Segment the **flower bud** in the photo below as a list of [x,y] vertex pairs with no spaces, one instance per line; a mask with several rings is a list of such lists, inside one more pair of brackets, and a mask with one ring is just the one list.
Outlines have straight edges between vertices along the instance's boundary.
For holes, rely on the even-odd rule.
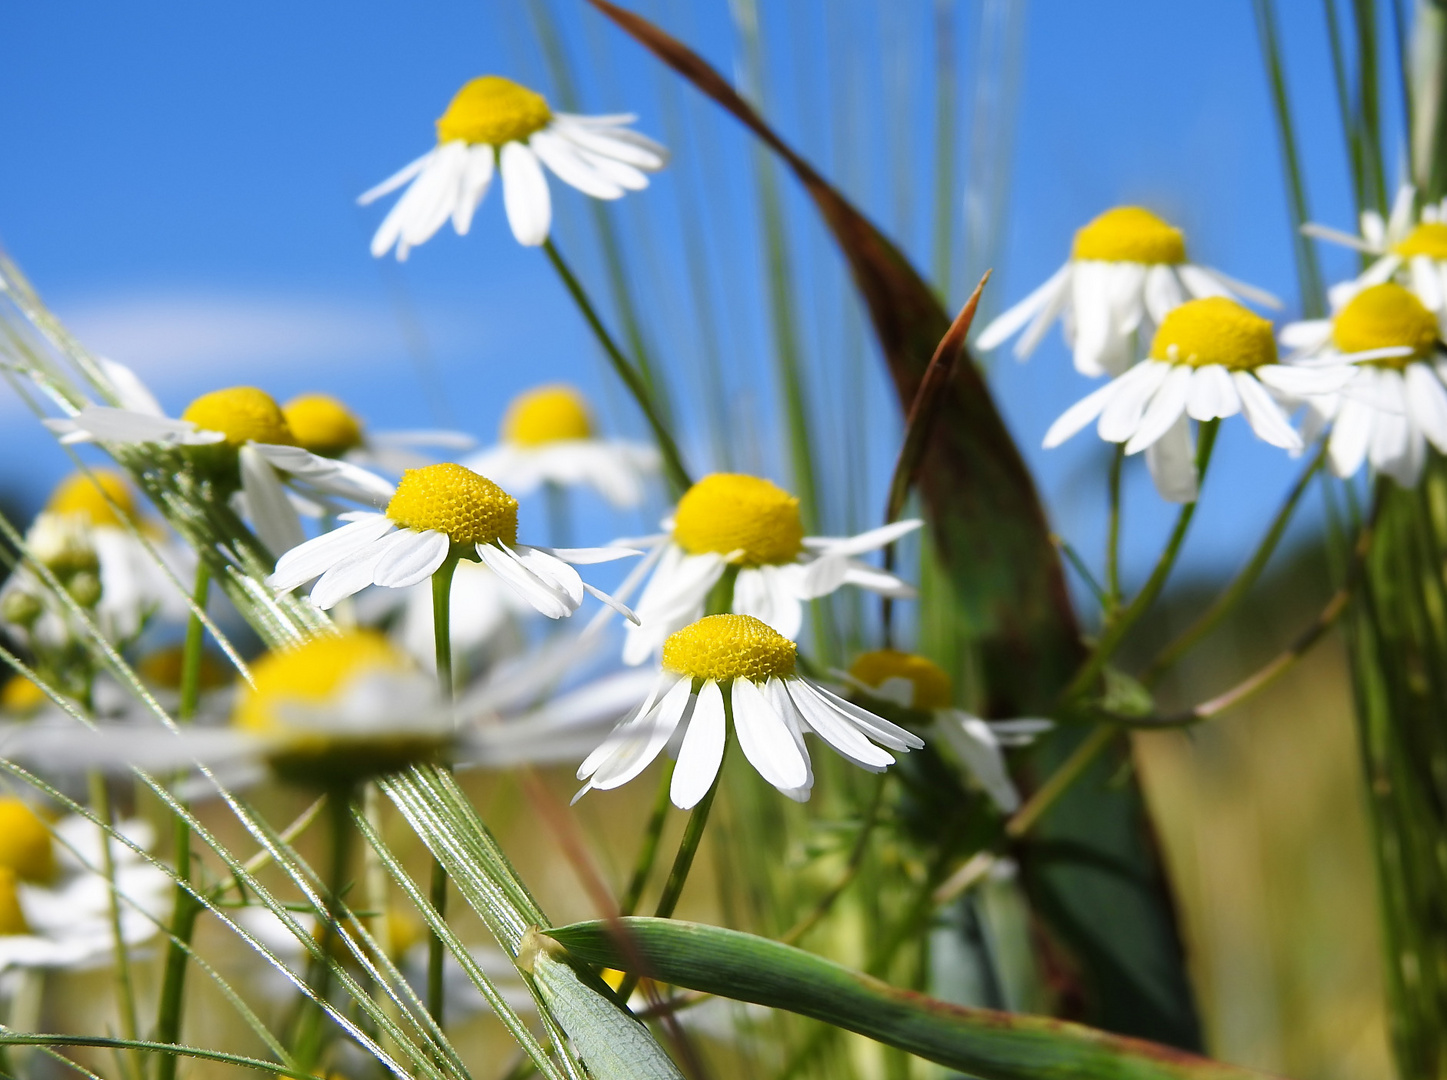
[[17,589],[6,594],[0,602],[0,617],[7,622],[24,627],[29,627],[43,612],[41,601],[31,593]]
[[97,573],[87,570],[73,574],[66,587],[73,599],[84,608],[94,608],[101,598],[102,592],[102,583]]

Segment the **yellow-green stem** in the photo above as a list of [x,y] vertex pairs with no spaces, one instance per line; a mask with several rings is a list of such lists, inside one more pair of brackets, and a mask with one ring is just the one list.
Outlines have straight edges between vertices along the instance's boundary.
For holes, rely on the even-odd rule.
[[[432,587],[435,657],[440,696],[444,702],[452,702],[454,695],[452,653],[450,641],[450,591],[457,563],[456,556],[450,556],[432,577]],[[444,978],[445,946],[439,935],[433,934],[429,940],[426,993],[428,1011],[439,1026],[444,1023],[445,1001],[445,985]],[[434,857],[429,884],[429,901],[440,916],[445,918],[448,889],[447,873],[440,862]]]

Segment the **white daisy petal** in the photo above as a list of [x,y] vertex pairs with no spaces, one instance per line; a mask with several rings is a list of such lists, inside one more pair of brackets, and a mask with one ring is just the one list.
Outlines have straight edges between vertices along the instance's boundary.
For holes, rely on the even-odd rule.
[[1199,421],[1230,417],[1240,411],[1241,401],[1228,372],[1222,365],[1212,364],[1195,369],[1187,398],[1187,413],[1192,418]]
[[264,545],[277,556],[303,544],[306,538],[296,511],[289,501],[275,470],[252,444],[240,447],[238,460],[241,483],[253,530]]
[[1443,305],[1443,297],[1441,289],[1441,283],[1434,260],[1425,255],[1417,255],[1408,260],[1412,288],[1425,307],[1433,311],[1440,311]]
[[805,547],[833,555],[856,555],[879,549],[924,525],[922,519],[906,519],[860,533],[855,536],[842,538],[820,537],[806,537],[803,541]]
[[368,205],[377,199],[396,190],[421,173],[436,150],[427,152],[382,182],[362,194],[357,200],[358,205]]
[[1410,416],[1428,440],[1441,452],[1447,452],[1447,391],[1433,370],[1427,364],[1418,362],[1408,365],[1404,372],[1407,405]]
[[394,528],[395,524],[383,514],[368,514],[332,531],[323,534],[287,551],[278,559],[274,572],[266,578],[266,583],[278,591],[288,591],[323,573],[344,558],[380,539]]
[[1194,370],[1190,366],[1180,365],[1172,368],[1147,407],[1136,430],[1125,446],[1125,453],[1129,455],[1141,451],[1156,441],[1183,416]]
[[958,710],[946,710],[939,716],[937,729],[947,744],[962,760],[970,772],[1003,813],[1012,814],[1020,805],[1019,795],[1009,775],[999,743],[989,725],[980,719]]
[[385,538],[356,551],[339,562],[321,576],[311,590],[310,598],[315,605],[323,610],[328,610],[344,599],[371,585],[375,565],[385,551],[382,545],[386,543]]
[[564,182],[590,196],[605,200],[617,199],[625,195],[625,189],[602,175],[565,139],[554,133],[542,129],[530,137],[528,144],[543,163]]
[[726,735],[724,702],[721,690],[715,681],[706,681],[700,690],[683,738],[670,787],[671,800],[680,809],[689,810],[704,798],[716,780],[722,760]]
[[584,592],[581,577],[572,566],[551,554],[546,550],[519,543],[505,548],[509,550],[537,577],[560,591],[575,607],[581,603]]
[[1301,448],[1300,438],[1281,409],[1258,380],[1248,372],[1238,371],[1233,373],[1233,381],[1242,399],[1243,411],[1252,428],[1259,437],[1270,444],[1289,450],[1297,450]]
[[732,706],[734,728],[745,756],[764,779],[777,789],[785,791],[802,787],[808,779],[808,768],[784,721],[759,687],[747,678],[738,678],[732,683]]
[[795,568],[764,565],[753,568],[748,567],[741,569],[735,582],[732,610],[736,613],[750,615],[762,621],[787,638],[797,638],[803,623],[803,609],[799,595],[790,585],[792,579],[784,572]]
[[571,615],[576,606],[569,607],[567,595],[554,585],[541,579],[510,552],[498,546],[490,544],[477,544],[477,550],[480,558],[502,581],[543,615],[549,618],[558,619]]
[[1185,291],[1174,267],[1169,264],[1155,264],[1150,267],[1146,275],[1144,294],[1145,307],[1154,323],[1159,324],[1170,310],[1184,302]]
[[1274,310],[1282,308],[1283,304],[1275,295],[1227,275],[1213,268],[1191,266],[1191,269],[1205,275],[1216,282],[1228,294],[1233,294],[1257,304]]
[[[884,719],[864,708],[842,698],[824,686],[811,680],[799,678],[796,685],[802,685],[806,691],[822,699],[847,717],[871,739],[888,748],[901,751],[923,748],[924,741],[907,730]],[[793,693],[794,685],[790,685],[791,696],[798,700],[798,695]]]
[[1343,479],[1353,476],[1360,468],[1365,459],[1372,432],[1374,414],[1372,409],[1362,401],[1347,397],[1342,403],[1333,425],[1328,445],[1328,457],[1334,474]]
[[1184,504],[1196,501],[1199,491],[1194,448],[1188,420],[1183,414],[1167,431],[1146,450],[1145,455],[1147,465],[1158,494],[1167,501]]
[[[455,232],[459,235],[467,235],[476,210],[488,193],[495,171],[495,151],[490,145],[481,144],[470,147],[452,214],[452,221]],[[429,441],[428,445],[437,445]]]
[[1146,360],[1119,378],[1117,392],[1102,411],[1097,427],[1100,437],[1106,441],[1123,443],[1133,436],[1140,425],[1147,405],[1176,366],[1156,360]]
[[452,544],[446,534],[433,530],[419,531],[401,529],[381,542],[382,553],[373,570],[373,584],[391,588],[405,588],[428,579],[443,565]]
[[551,204],[547,181],[537,157],[526,145],[516,142],[508,142],[500,150],[500,164],[505,208],[510,226],[517,241],[524,246],[540,246],[548,237],[551,221]]
[[1113,380],[1085,397],[1065,411],[1048,429],[1042,444],[1045,449],[1052,449],[1072,437],[1095,420],[1111,401],[1119,390],[1119,380]]
[[691,690],[692,679],[679,678],[669,687],[658,702],[633,720],[618,727],[601,749],[613,748],[591,768],[592,755],[579,771],[578,779],[591,777],[593,786],[603,790],[610,790],[629,782],[645,770],[669,741],[680,722],[685,719],[694,700]]
[[132,369],[118,362],[101,357],[95,360],[110,384],[118,406],[131,412],[163,418],[165,413],[158,401],[148,388]]
[[547,133],[586,151],[638,169],[657,172],[667,162],[667,151],[658,144],[635,132],[619,130],[604,130],[594,127],[565,123],[555,127]]
[[988,351],[997,347],[1020,330],[1068,288],[1070,266],[1068,262],[1023,299],[993,319],[979,334],[974,345],[979,351]]
[[604,547],[582,548],[557,548],[535,547],[535,550],[542,551],[566,563],[577,565],[590,565],[614,561],[644,554],[637,547],[611,546]]
[[855,764],[870,771],[880,772],[895,762],[893,755],[871,742],[845,717],[827,703],[809,692],[799,680],[772,680],[768,686],[775,694],[787,697],[796,708],[809,728],[821,737],[837,752]]
[[1332,321],[1327,318],[1317,320],[1302,320],[1286,324],[1279,332],[1278,338],[1281,343],[1292,349],[1316,349],[1330,342],[1332,334]]

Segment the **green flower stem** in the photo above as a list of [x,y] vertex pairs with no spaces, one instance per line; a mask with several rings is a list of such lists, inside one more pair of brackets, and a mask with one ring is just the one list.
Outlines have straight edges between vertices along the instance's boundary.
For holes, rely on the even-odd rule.
[[[450,639],[450,597],[452,582],[458,559],[452,554],[432,577],[432,588],[435,658],[440,693],[443,700],[450,703],[454,699],[453,660]],[[445,1001],[444,966],[446,951],[442,938],[434,933],[428,943],[426,998],[428,1011],[440,1028],[444,1021]],[[445,918],[448,892],[448,878],[442,863],[434,857],[429,881],[429,901],[441,917]]]
[[606,328],[583,287],[552,241],[548,238],[543,245],[544,251],[608,357],[616,373],[623,382],[647,420],[663,458],[664,468],[674,495],[680,495],[693,484],[675,442],[637,368],[622,352]]
[[1118,729],[1114,724],[1099,724],[1086,740],[1079,744],[1071,755],[1006,823],[1004,827],[1005,836],[1013,840],[1022,837],[1039,819],[1079,778],[1094,759],[1111,741]]
[[[1094,650],[1061,695],[1062,701],[1069,702],[1090,691],[1131,628],[1159,596],[1173,568],[1200,499],[1182,507],[1168,542],[1145,585],[1132,601],[1104,629]],[[1203,483],[1219,426],[1219,419],[1201,424],[1196,459],[1198,482]]]
[[1228,587],[1217,598],[1212,605],[1154,659],[1141,676],[1143,682],[1150,684],[1214,628],[1244,598],[1266,567],[1309,484],[1325,463],[1327,447],[1324,439],[1290,491],[1252,556]]
[[666,761],[655,796],[654,803],[644,832],[644,836],[627,889],[619,905],[619,916],[628,916],[636,913],[659,850],[662,831],[668,815],[673,764]]
[[1109,517],[1105,571],[1105,585],[1104,618],[1108,621],[1114,617],[1120,605],[1121,595],[1119,576],[1119,546],[1121,522],[1121,481],[1124,456],[1124,444],[1117,444],[1110,468],[1108,484],[1109,496]]
[[[331,847],[325,898],[324,925],[318,955],[310,960],[307,984],[314,988],[319,1001],[325,1001],[330,989],[331,974],[342,932],[340,923],[347,880],[351,831],[351,806],[356,792],[349,786],[340,786],[327,792],[327,807],[330,824]],[[311,1071],[320,1060],[327,1042],[328,1028],[326,1012],[319,1003],[308,1001],[298,1023],[293,1044],[293,1059],[298,1068]]]
[[[188,949],[203,906],[185,886],[191,879],[190,832],[184,820],[177,816],[173,828],[175,869],[178,878],[173,897],[173,908],[157,1015],[155,1042],[179,1043],[185,1000],[184,990],[188,964]],[[188,621],[183,653],[178,717],[183,723],[194,717],[199,699],[201,666],[203,657],[204,627],[198,613],[205,610],[209,594],[210,577],[206,560],[198,559],[192,599],[195,608]],[[172,1053],[157,1058],[156,1080],[174,1080],[179,1058]]]
[[[122,933],[122,903],[117,889],[114,851],[108,837],[102,837],[102,867],[109,893],[109,913],[115,952],[115,973],[120,1023],[124,1038],[135,1042],[139,1037],[139,1026],[129,954]],[[88,777],[90,800],[96,817],[108,826],[114,824],[109,792],[104,775],[94,770]],[[126,1075],[138,1079],[145,1075],[140,1055],[132,1051],[123,1056]]]

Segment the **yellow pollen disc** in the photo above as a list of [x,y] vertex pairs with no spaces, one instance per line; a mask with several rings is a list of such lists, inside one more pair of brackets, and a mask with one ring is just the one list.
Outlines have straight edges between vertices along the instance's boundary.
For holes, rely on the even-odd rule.
[[510,80],[497,76],[483,76],[468,83],[455,95],[444,114],[435,122],[439,143],[461,140],[470,144],[486,144],[499,147],[508,142],[521,141],[546,126],[551,119],[552,113],[544,97]]
[[1106,211],[1076,232],[1072,252],[1074,259],[1160,264],[1178,264],[1187,261],[1183,233],[1149,211],[1139,207],[1123,206]]
[[46,506],[48,511],[65,515],[83,515],[91,525],[123,527],[121,518],[107,497],[127,515],[134,516],[134,501],[130,487],[124,475],[114,469],[94,469],[89,473],[77,472],[66,478],[54,489]]
[[0,798],[0,866],[25,881],[44,882],[52,879],[56,871],[52,834],[46,824],[25,801],[14,797]]
[[338,457],[360,446],[364,440],[361,422],[336,398],[323,394],[309,394],[295,397],[282,407],[284,418],[298,446],[320,456]]
[[251,666],[254,685],[243,689],[232,718],[236,727],[260,735],[273,735],[288,730],[284,710],[288,702],[313,706],[340,699],[355,680],[376,671],[404,672],[411,669],[410,661],[379,632],[358,629],[338,636],[315,638],[292,650],[270,652]]
[[287,445],[297,445],[280,407],[270,395],[255,387],[234,387],[209,393],[194,400],[182,414],[182,418],[196,424],[200,429],[223,433],[227,446],[237,448],[248,442]]
[[28,716],[39,710],[49,699],[35,682],[19,674],[15,674],[8,679],[0,689],[0,713],[16,716]]
[[395,493],[386,510],[387,516],[401,526],[419,531],[435,530],[446,534],[454,543],[468,545],[491,542],[500,539],[510,545],[516,542],[518,502],[490,480],[458,464],[444,463],[405,471]]
[[760,684],[772,677],[786,677],[795,672],[796,645],[756,617],[738,614],[722,614],[705,617],[669,636],[663,645],[663,668],[677,674],[707,681],[728,682],[741,677]]
[[1411,355],[1375,361],[1383,366],[1404,367],[1412,360],[1431,353],[1439,337],[1437,320],[1415,295],[1402,286],[1389,282],[1363,289],[1334,317],[1332,332],[1333,342],[1344,354],[1377,349],[1405,346],[1413,350]]
[[1149,353],[1151,358],[1177,364],[1199,367],[1216,364],[1231,370],[1250,370],[1263,365],[1276,363],[1278,358],[1272,324],[1232,300],[1221,296],[1189,301],[1169,311],[1157,331]]
[[863,653],[855,661],[850,670],[851,675],[868,686],[878,687],[890,679],[905,679],[913,686],[912,708],[930,710],[950,706],[952,690],[950,676],[934,662],[922,656],[888,649]]
[[8,868],[0,867],[0,936],[26,935],[32,933],[20,903],[15,872]]
[[536,446],[552,442],[590,438],[593,434],[593,427],[586,401],[575,388],[561,383],[537,388],[518,395],[509,406],[501,425],[502,441],[525,446]]
[[673,535],[675,541],[690,554],[743,552],[741,562],[746,565],[791,563],[801,550],[803,533],[798,500],[765,479],[748,475],[719,473],[706,476],[686,492],[677,505]]
[[1447,223],[1433,222],[1425,222],[1417,225],[1407,237],[1393,246],[1393,252],[1405,258],[1424,256],[1436,260],[1447,261]]

